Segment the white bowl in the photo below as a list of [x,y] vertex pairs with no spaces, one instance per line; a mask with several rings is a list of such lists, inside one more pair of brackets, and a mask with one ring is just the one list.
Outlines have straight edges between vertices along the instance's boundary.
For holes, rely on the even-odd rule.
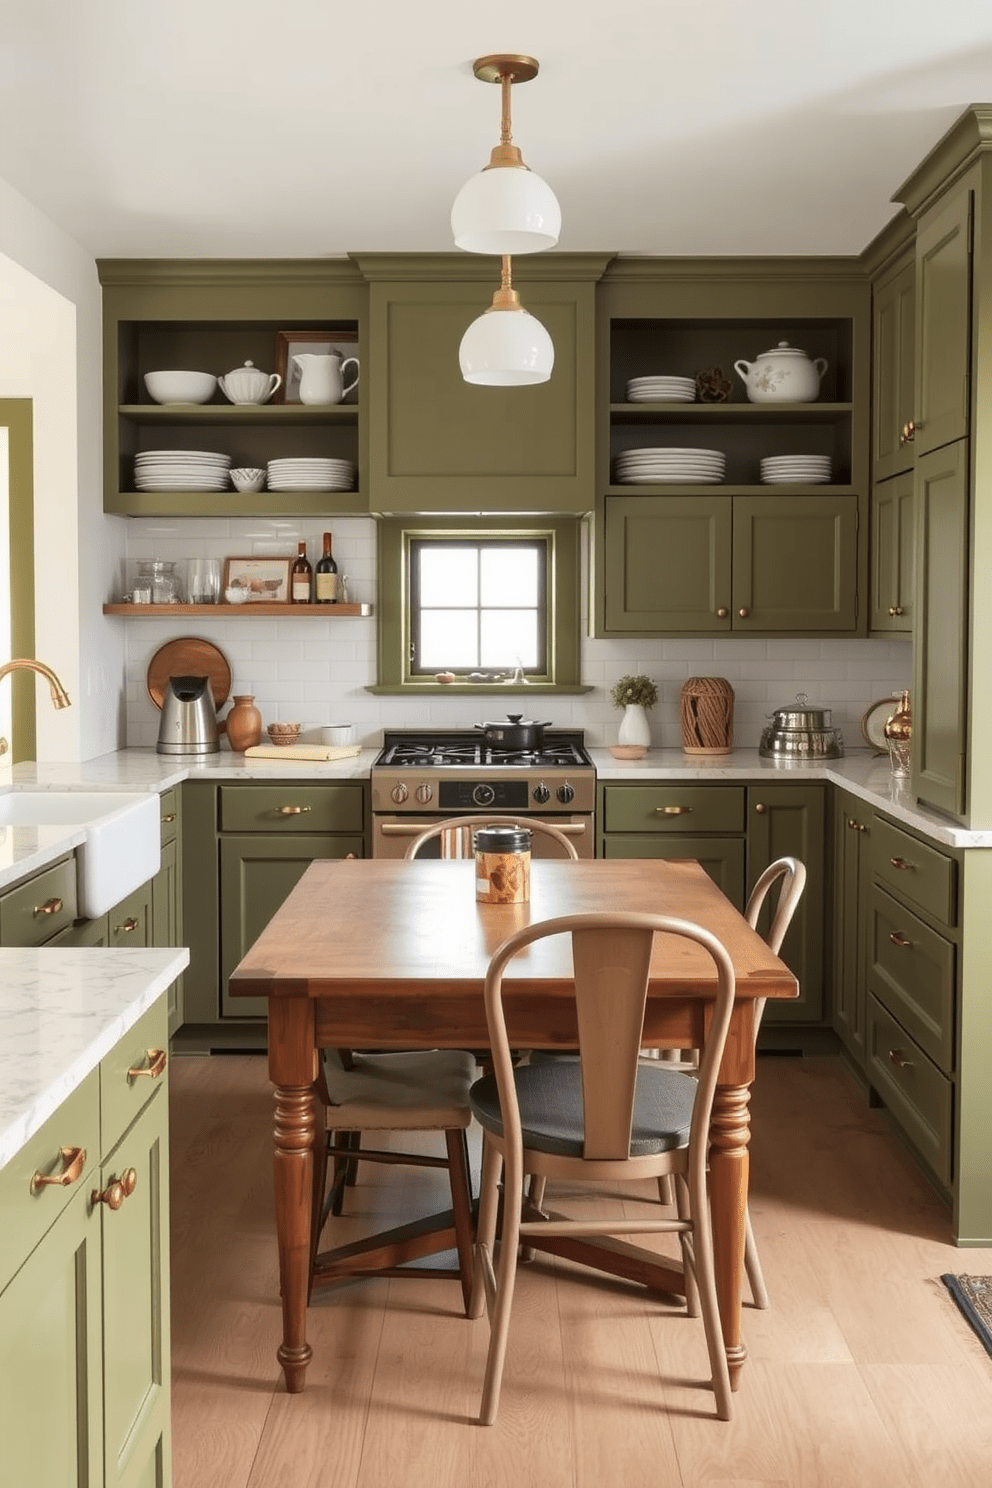
[[158,404],[178,403],[199,404],[206,403],[216,390],[217,382],[216,376],[202,372],[183,370],[168,370],[145,373],[144,380],[149,396]]
[[232,482],[238,491],[247,492],[258,492],[263,488],[266,473],[264,469],[258,468],[238,467],[229,471]]
[[346,725],[328,725],[321,728],[321,739],[323,744],[332,746],[352,744],[355,740],[356,727],[353,723]]
[[249,591],[245,588],[240,586],[225,588],[224,595],[224,599],[227,604],[231,604],[238,605],[246,602],[249,598]]

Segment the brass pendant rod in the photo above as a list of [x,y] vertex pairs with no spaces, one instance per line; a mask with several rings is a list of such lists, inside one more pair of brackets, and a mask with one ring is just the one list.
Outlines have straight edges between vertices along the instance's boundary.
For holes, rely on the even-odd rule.
[[512,143],[511,110],[511,93],[513,81],[511,70],[505,70],[500,73],[501,93],[501,120],[500,145],[507,146]]

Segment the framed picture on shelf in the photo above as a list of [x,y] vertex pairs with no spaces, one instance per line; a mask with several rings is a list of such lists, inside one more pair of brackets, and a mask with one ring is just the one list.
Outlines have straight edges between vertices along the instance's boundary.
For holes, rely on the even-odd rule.
[[[272,401],[276,403],[300,403],[300,369],[293,359],[300,354],[327,355],[337,350],[343,360],[357,357],[358,345],[358,332],[347,329],[328,329],[319,331],[305,330],[287,330],[276,332],[275,371],[283,380]],[[357,403],[357,387],[352,387],[342,401],[346,403]],[[345,385],[351,381],[353,369],[349,368],[344,378]]]
[[229,589],[242,590],[246,592],[248,602],[288,602],[290,598],[290,575],[293,559],[281,556],[251,556],[247,557],[227,557],[224,564],[223,589],[226,598]]

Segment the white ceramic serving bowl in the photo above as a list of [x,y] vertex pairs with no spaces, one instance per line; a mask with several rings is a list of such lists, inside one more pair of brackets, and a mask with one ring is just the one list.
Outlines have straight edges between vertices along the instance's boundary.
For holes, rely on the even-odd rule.
[[321,740],[323,744],[330,746],[347,745],[355,742],[356,727],[353,723],[344,725],[329,725],[321,727]]
[[224,599],[227,604],[239,605],[246,602],[249,598],[249,592],[246,588],[239,586],[225,588],[224,595]]
[[258,492],[264,487],[266,471],[260,468],[239,467],[229,470],[231,480],[236,489],[242,492]]
[[216,375],[186,370],[161,370],[144,374],[144,382],[149,395],[157,404],[177,403],[198,404],[206,403],[213,395],[217,386]]

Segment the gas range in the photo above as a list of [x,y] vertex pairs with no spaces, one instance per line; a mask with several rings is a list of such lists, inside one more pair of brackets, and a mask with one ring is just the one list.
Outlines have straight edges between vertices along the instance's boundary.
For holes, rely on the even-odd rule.
[[541,749],[534,753],[487,744],[476,730],[386,730],[383,748],[371,767],[372,812],[454,814],[490,810],[514,814],[594,811],[595,769],[583,743],[583,731],[544,729]]

